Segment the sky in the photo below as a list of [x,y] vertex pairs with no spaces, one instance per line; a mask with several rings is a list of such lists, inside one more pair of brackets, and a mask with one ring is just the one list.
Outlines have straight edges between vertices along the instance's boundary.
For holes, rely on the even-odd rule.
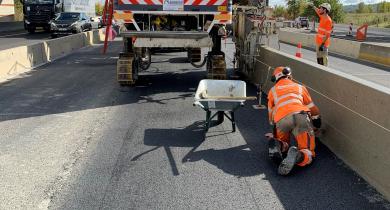
[[[378,3],[384,1],[382,0],[340,0],[344,5],[359,4],[357,3],[364,2],[366,4],[373,4]],[[269,0],[270,7],[271,6],[277,5],[281,5],[285,6],[286,4],[286,0]],[[388,1],[390,0],[385,0]]]

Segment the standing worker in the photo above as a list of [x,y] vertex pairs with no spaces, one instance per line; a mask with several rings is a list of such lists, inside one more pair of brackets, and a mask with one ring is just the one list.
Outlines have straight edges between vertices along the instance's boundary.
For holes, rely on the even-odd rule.
[[330,42],[330,38],[333,26],[332,20],[329,15],[328,15],[331,10],[331,7],[329,3],[325,3],[321,4],[319,8],[315,7],[312,2],[308,4],[311,6],[313,6],[316,12],[320,19],[319,24],[318,31],[316,37],[316,47],[317,59],[317,63],[326,66],[328,66],[328,49]]
[[[291,69],[288,67],[277,67],[274,71],[271,81],[276,83],[269,92],[268,97],[268,107],[270,124],[274,125],[274,130],[273,134],[265,134],[269,139],[269,157],[279,164],[278,173],[282,175],[286,175],[290,173],[294,165],[303,166],[310,164],[315,156],[315,137],[312,125],[317,128],[321,128],[321,120],[318,107],[315,106],[307,89],[303,86],[292,81]],[[295,138],[298,146],[290,146],[290,137],[291,133]]]

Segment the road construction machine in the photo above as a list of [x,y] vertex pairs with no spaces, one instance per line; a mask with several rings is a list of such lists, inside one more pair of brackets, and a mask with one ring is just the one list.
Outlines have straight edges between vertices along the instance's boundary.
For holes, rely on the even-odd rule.
[[[226,24],[231,24],[232,20],[232,0],[106,0],[103,16],[107,25],[106,34],[110,34],[110,25],[114,19],[116,23],[125,26],[121,27],[120,34],[123,40],[123,51],[119,54],[119,58],[117,62],[117,79],[120,85],[133,85],[138,79],[139,72],[148,68],[151,62],[151,49],[166,48],[179,48],[187,50],[188,61],[196,68],[200,68],[206,65],[207,73],[207,77],[211,79],[226,79],[226,67],[225,54],[221,50],[221,38],[226,35]],[[211,50],[203,55],[202,54],[201,48],[209,48]],[[104,50],[108,47],[106,39]]]

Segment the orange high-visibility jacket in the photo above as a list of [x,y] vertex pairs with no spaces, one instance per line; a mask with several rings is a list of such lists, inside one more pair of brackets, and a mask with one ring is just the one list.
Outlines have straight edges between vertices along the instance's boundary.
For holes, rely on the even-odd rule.
[[287,78],[283,78],[278,81],[271,89],[268,94],[268,107],[269,119],[271,123],[276,123],[286,116],[290,114],[297,113],[301,111],[311,112],[313,116],[319,115],[318,107],[315,106],[307,89],[303,86],[294,82]]
[[327,14],[325,18],[323,15],[320,15],[318,9],[315,10],[320,19],[318,30],[316,37],[316,42],[317,46],[319,46],[323,43],[323,39],[324,37],[328,37],[324,44],[327,47],[329,47],[330,41],[330,37],[332,30],[332,24],[333,24],[331,19]]

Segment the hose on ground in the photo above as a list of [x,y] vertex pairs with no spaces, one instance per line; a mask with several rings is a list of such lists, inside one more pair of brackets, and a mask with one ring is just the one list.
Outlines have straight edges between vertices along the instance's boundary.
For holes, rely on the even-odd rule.
[[201,68],[205,65],[207,60],[207,56],[205,56],[203,62],[202,62],[199,64],[197,64],[194,62],[193,61],[191,58],[191,55],[190,57],[190,61],[191,65],[197,68]]

